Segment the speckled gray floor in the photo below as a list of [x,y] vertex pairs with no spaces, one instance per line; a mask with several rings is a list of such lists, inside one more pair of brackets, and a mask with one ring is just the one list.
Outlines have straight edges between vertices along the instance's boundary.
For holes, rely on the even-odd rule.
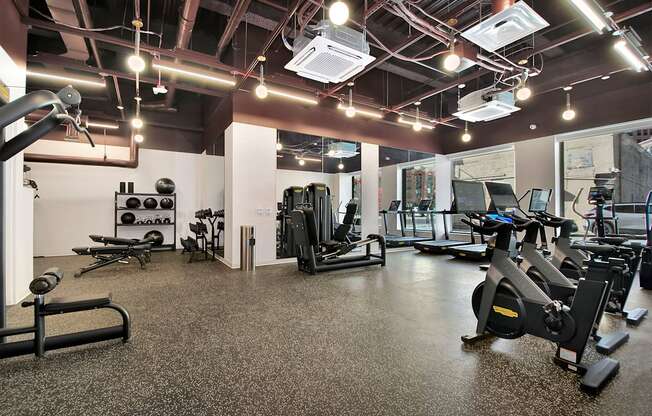
[[[115,300],[128,308],[133,318],[133,340],[129,343],[111,342],[48,353],[46,358],[23,357],[0,361],[0,415],[423,415],[427,414],[540,415],[636,415],[651,414],[650,389],[652,382],[652,319],[631,330],[631,341],[613,356],[621,361],[621,372],[598,398],[588,396],[578,390],[577,377],[552,365],[553,344],[528,336],[515,341],[499,340],[468,349],[462,346],[459,336],[471,332],[476,322],[469,304],[470,293],[483,276],[475,264],[407,252],[389,254],[388,267],[339,271],[314,277],[298,274],[293,264],[261,267],[253,274],[230,270],[216,262],[187,265],[178,254],[156,254],[147,270],[121,265],[74,279],[71,271],[89,259],[76,257],[36,259],[36,271],[56,263],[69,273],[57,293],[61,295],[77,295],[112,290]],[[117,320],[107,311],[48,318],[52,333],[112,324]],[[652,294],[636,289],[631,303],[652,308]],[[8,312],[12,324],[29,322],[29,311],[14,307]],[[606,326],[616,327],[622,323],[609,318]]]

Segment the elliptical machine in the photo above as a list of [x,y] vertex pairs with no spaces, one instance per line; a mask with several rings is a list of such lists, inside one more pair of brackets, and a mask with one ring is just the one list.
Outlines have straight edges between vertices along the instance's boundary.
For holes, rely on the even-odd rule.
[[[462,221],[484,236],[496,234],[496,240],[491,262],[484,282],[480,283],[473,292],[472,305],[478,321],[475,334],[461,337],[466,345],[494,336],[507,339],[514,339],[528,334],[549,340],[557,344],[557,351],[553,360],[563,368],[581,374],[581,387],[597,393],[619,370],[619,362],[610,358],[605,358],[590,366],[581,361],[595,321],[603,304],[602,300],[607,288],[606,282],[581,279],[570,308],[558,300],[553,300],[523,272],[509,256],[510,239],[513,231],[526,228],[529,224],[516,226],[503,217],[485,216],[482,225],[463,219]],[[459,210],[480,212],[485,202],[469,197],[483,184],[478,182],[453,181],[453,186]],[[461,208],[460,203],[470,204]]]

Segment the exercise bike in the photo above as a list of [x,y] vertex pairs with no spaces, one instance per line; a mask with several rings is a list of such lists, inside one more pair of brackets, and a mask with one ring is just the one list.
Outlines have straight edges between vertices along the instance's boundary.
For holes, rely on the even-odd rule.
[[[569,279],[548,260],[537,246],[538,236],[541,235],[542,245],[546,242],[544,225],[522,210],[519,202],[529,193],[531,197],[529,211],[534,212],[545,211],[550,195],[550,190],[532,189],[518,200],[510,184],[491,182],[485,182],[489,194],[493,210],[508,218],[513,222],[515,230],[525,232],[522,240],[518,243],[519,255],[515,260],[521,270],[545,292],[551,299],[562,301],[564,305],[571,306],[578,286]],[[607,289],[603,298],[601,307],[592,330],[591,336],[597,342],[595,347],[598,352],[604,354],[610,354],[629,340],[629,334],[621,331],[615,331],[603,336],[598,333],[599,325],[613,286],[613,278],[630,272],[624,260],[610,257],[614,248],[609,245],[583,245],[583,251],[589,253],[600,251],[600,256],[596,255],[590,256],[584,265],[587,269],[585,275],[587,279],[607,282]]]
[[[553,361],[565,369],[582,375],[581,384],[582,388],[594,392],[598,391],[619,372],[619,362],[610,358],[604,358],[591,365],[583,364],[582,358],[596,318],[604,306],[602,301],[608,287],[607,282],[585,279],[580,279],[570,307],[565,305],[561,301],[552,299],[531,279],[523,272],[509,256],[509,243],[515,225],[500,219],[486,217],[482,225],[463,219],[462,221],[483,235],[496,235],[496,242],[490,266],[487,272],[485,281],[479,284],[473,292],[472,301],[473,310],[478,320],[475,334],[461,337],[464,344],[472,344],[478,341],[492,336],[506,339],[513,339],[529,334],[554,342],[558,347]],[[523,229],[529,226],[529,221],[516,229]]]

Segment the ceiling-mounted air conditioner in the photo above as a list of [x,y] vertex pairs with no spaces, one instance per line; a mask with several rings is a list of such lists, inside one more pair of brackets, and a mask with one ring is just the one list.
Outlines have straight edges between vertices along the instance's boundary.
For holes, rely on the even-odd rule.
[[509,115],[521,109],[515,106],[515,100],[512,92],[497,92],[494,87],[490,87],[484,89],[472,92],[461,98],[458,103],[458,112],[452,114],[464,121],[474,122],[495,120]]
[[357,156],[359,154],[357,150],[357,143],[339,142],[329,143],[328,147],[327,156],[333,158],[349,158]]
[[463,32],[462,36],[487,51],[492,52],[519,40],[548,26],[550,24],[523,1],[521,1],[507,8]]
[[327,20],[323,20],[316,26],[310,28],[316,34],[313,38],[303,35],[299,36],[295,39],[293,47],[293,59],[285,65],[285,69],[295,72],[300,76],[324,83],[339,83],[347,80],[361,71],[371,62],[376,59],[369,55],[369,46],[363,33],[344,26],[336,26]]

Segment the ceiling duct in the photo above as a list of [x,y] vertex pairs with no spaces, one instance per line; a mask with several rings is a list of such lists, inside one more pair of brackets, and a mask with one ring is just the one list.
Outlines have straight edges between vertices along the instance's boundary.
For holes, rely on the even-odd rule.
[[[45,0],[53,19],[57,22],[75,27],[81,26],[72,1],[70,0]],[[63,56],[76,60],[86,62],[89,58],[88,52],[84,38],[79,36],[63,33],[60,34],[67,50]]]
[[370,48],[363,33],[344,26],[337,26],[326,20],[322,20],[317,27],[313,25],[310,29],[317,33],[312,38],[304,35],[299,36],[295,39],[293,47],[293,58],[284,68],[295,72],[300,76],[320,82],[327,83],[331,82],[338,83],[345,81],[360,72],[370,63],[376,59],[369,55]]
[[503,10],[463,32],[462,36],[487,51],[492,52],[526,37],[544,28],[549,26],[549,23],[544,19],[529,6],[523,0],[514,5]]

